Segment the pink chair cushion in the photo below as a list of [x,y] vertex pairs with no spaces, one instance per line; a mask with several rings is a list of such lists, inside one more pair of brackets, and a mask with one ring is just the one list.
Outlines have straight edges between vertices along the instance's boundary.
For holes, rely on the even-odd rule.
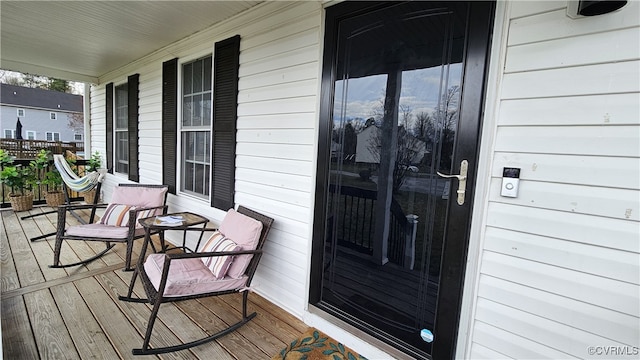
[[[169,269],[168,278],[163,296],[168,297],[191,295],[220,291],[233,290],[242,289],[245,285],[248,277],[244,276],[237,278],[224,277],[223,279],[216,279],[212,273],[199,258],[191,258],[172,260]],[[164,254],[150,254],[143,265],[147,276],[157,291],[160,285],[165,256]]]
[[[215,231],[205,243],[200,251],[201,252],[230,252],[240,250],[240,246],[228,238],[227,238],[218,231]],[[217,279],[222,279],[226,274],[235,256],[212,256],[210,257],[206,257],[200,258],[201,260],[210,270]]]
[[[225,217],[220,225],[219,230],[225,237],[232,240],[244,250],[252,250],[256,249],[261,233],[263,226],[261,222],[245,215],[239,213],[230,208]],[[227,276],[237,278],[243,275],[253,255],[248,255],[239,255],[235,257],[227,272]]]
[[[113,226],[96,223],[93,224],[90,224],[74,226],[69,227],[66,231],[66,235],[84,237],[110,238],[115,239],[127,239],[129,228],[127,227]],[[136,229],[135,234],[137,236],[142,236],[144,233],[144,229]]]
[[138,207],[155,207],[164,205],[165,201],[165,195],[167,191],[167,188],[156,188],[116,186],[114,190],[111,201],[111,203],[132,205]]

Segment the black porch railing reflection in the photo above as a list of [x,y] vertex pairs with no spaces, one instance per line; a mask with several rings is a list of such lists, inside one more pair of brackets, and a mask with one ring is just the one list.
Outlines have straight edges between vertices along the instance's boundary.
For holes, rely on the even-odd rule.
[[[337,192],[335,184],[330,184],[330,197],[329,202],[331,209],[331,215],[328,219],[328,234],[335,234],[339,245],[349,248],[361,253],[369,255],[373,254],[376,215],[375,217],[375,209],[378,191],[349,186],[340,186]],[[393,198],[390,209],[387,255],[389,262],[408,268],[413,268],[415,255],[415,241],[417,221],[417,215],[406,215],[397,201]]]

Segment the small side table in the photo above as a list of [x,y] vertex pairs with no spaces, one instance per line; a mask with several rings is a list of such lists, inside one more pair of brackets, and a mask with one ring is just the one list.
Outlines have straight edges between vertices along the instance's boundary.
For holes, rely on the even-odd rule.
[[[174,213],[161,215],[161,217],[169,216],[174,217],[180,217],[183,219],[181,223],[177,225],[162,225],[156,224],[156,216],[147,218],[140,219],[139,222],[145,230],[145,243],[150,243],[150,232],[159,232],[161,241],[161,251],[162,253],[175,248],[181,249],[186,252],[191,252],[195,251],[186,247],[186,236],[188,229],[191,229],[201,224],[203,230],[209,221],[208,219],[200,215],[189,212],[180,212],[178,213]],[[183,230],[183,235],[182,246],[173,247],[169,249],[165,242],[164,231],[168,230]],[[203,234],[201,231],[196,248],[199,247]],[[142,249],[143,253],[141,255],[143,256],[147,249]]]

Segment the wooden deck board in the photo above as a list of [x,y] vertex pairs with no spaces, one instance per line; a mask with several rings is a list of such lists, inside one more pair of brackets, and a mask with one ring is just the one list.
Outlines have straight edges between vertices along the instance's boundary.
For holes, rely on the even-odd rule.
[[[225,328],[228,324],[221,319],[198,301],[186,301],[182,302],[176,302],[175,305],[191,318],[191,320],[198,323],[208,334],[213,334]],[[264,353],[257,348],[237,331],[229,334],[216,340],[225,350],[233,354],[239,359],[260,359],[266,357]]]
[[79,359],[77,352],[49,289],[38,290],[24,295],[25,304],[29,317],[37,346],[42,359]]
[[[287,345],[277,338],[261,338],[260,336],[265,330],[255,319],[239,329],[237,332],[247,339],[252,339],[255,345],[266,354],[275,354]],[[227,324],[233,324],[241,319],[241,312],[237,310],[222,299],[225,298],[241,298],[240,294],[232,294],[223,296],[199,299],[199,302],[206,306]],[[248,314],[258,309],[252,303],[248,303]],[[256,316],[256,318],[266,315],[261,313]]]
[[79,354],[81,358],[87,359],[92,357],[106,359],[113,359],[118,358],[117,353],[102,330],[73,283],[67,283],[51,287],[51,291],[55,299],[64,321],[70,333]]
[[29,244],[29,241],[24,232],[18,217],[11,213],[8,217],[6,211],[2,212],[7,235],[18,277],[21,287],[38,283],[44,282],[44,277]]
[[[125,295],[133,273],[122,271],[127,245],[119,243],[103,257],[86,265],[59,269],[48,268],[53,259],[54,236],[32,242],[29,238],[55,230],[57,218],[54,213],[22,220],[26,212],[17,214],[6,210],[0,212],[1,225],[0,236],[1,291],[3,357],[9,359],[89,359],[93,358],[120,359],[269,359],[289,342],[308,328],[304,323],[256,294],[249,295],[249,311],[258,311],[258,316],[237,331],[211,342],[187,350],[156,356],[133,356],[131,350],[141,346],[151,308],[150,304],[121,302],[117,299],[117,295]],[[152,336],[151,346],[165,346],[195,340],[217,331],[240,319],[241,295],[228,295],[223,297],[187,301],[162,305]],[[74,262],[103,250],[104,243],[78,241],[64,242],[61,259],[65,263]],[[141,251],[142,239],[134,244],[134,263]],[[139,280],[134,288],[135,294],[145,296]],[[33,209],[32,213],[47,211],[46,207]],[[70,217],[67,224],[77,224],[77,219]],[[154,242],[158,245],[159,239],[154,236]]]
[[[127,318],[118,308],[95,278],[85,278],[74,283],[94,316],[115,348],[121,358],[128,359],[134,359],[130,349],[139,346],[140,335],[133,325],[129,322]],[[157,358],[154,356],[141,356],[135,358],[146,359]]]
[[[119,294],[126,294],[128,287],[119,277],[112,272],[99,275],[96,278],[98,281],[113,300],[120,310],[129,320],[129,321],[141,335],[145,333],[151,311],[144,304],[120,301],[116,300]],[[155,321],[153,336],[151,339],[150,346],[155,347],[167,346],[180,343],[175,335],[160,321]],[[170,359],[193,359],[193,355],[190,351],[186,350],[162,355],[163,358]],[[140,348],[143,342],[139,342],[136,347]]]
[[1,306],[2,341],[3,353],[5,359],[38,359],[38,352],[34,337],[31,328],[24,301],[22,297],[16,297],[14,298],[4,299],[0,302]]
[[6,229],[4,225],[4,217],[0,215],[0,220],[2,224],[2,229],[0,229],[0,291],[4,292],[5,291],[17,289],[20,287],[19,281],[13,258],[7,236]]
[[[167,328],[171,329],[178,338],[183,342],[187,342],[206,337],[207,333],[178,308],[173,304],[164,304],[158,315],[158,321],[162,322]],[[235,359],[231,354],[229,354],[221,345],[214,341],[207,344],[192,348],[191,351],[197,358],[205,360],[210,359]],[[133,296],[140,298],[145,298],[145,293],[143,287],[140,281],[136,281],[134,288]],[[133,273],[119,271],[112,273],[121,278],[126,284],[130,283]],[[149,314],[151,310],[151,305],[147,304],[135,304],[136,306],[148,308]],[[127,287],[120,294],[126,296]]]

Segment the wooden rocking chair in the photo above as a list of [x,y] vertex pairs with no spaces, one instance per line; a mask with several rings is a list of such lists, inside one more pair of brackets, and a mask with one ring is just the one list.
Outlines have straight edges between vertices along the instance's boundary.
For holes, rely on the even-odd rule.
[[[215,231],[198,252],[180,253],[150,254],[144,262],[144,253],[150,240],[147,236],[126,296],[119,296],[119,300],[153,304],[142,348],[131,350],[134,355],[160,354],[189,348],[209,342],[234,331],[255,317],[256,313],[247,314],[247,305],[249,288],[262,254],[262,249],[274,219],[241,206],[236,211],[230,209],[218,229],[188,229],[195,231]],[[161,304],[165,303],[234,293],[242,294],[242,317],[238,322],[210,336],[189,342],[166,347],[150,348],[149,344],[154,324]],[[135,281],[139,275],[148,298],[132,297]]]

